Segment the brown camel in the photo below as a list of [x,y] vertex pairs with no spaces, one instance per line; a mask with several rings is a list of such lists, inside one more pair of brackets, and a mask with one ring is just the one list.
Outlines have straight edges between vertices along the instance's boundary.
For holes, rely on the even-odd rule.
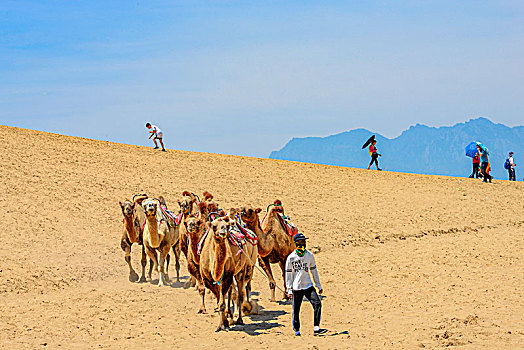
[[[181,215],[180,224],[186,220],[192,213],[198,212],[198,200],[196,196],[192,193],[188,191],[184,191],[182,194],[182,199],[178,201],[180,207],[180,211]],[[186,257],[187,258],[188,251],[187,240],[187,232],[184,226],[185,225],[181,225],[180,230],[180,248]]]
[[[281,201],[277,200],[270,207],[261,224],[258,215],[261,211],[261,208],[254,209],[249,206],[241,208],[241,218],[246,224],[248,228],[256,233],[258,238],[258,245],[259,263],[270,279],[271,301],[276,302],[275,293],[276,283],[271,270],[270,263],[279,263],[282,273],[284,284],[283,290],[285,290],[285,265],[287,257],[295,248],[292,236],[288,234],[278,214],[283,212]],[[287,296],[284,292],[283,297],[287,300]]]
[[192,278],[195,279],[197,285],[197,289],[201,297],[201,304],[198,313],[207,313],[205,306],[205,288],[200,272],[200,255],[198,251],[198,245],[206,229],[205,223],[199,218],[197,214],[191,214],[184,222],[184,226],[187,232],[188,242],[189,247],[187,255],[187,260],[188,270]]
[[[154,261],[154,268],[158,270],[159,276],[158,286],[163,286],[169,282],[169,276],[164,270],[165,260],[173,246],[179,247],[178,241],[179,237],[178,226],[171,222],[162,212],[161,201],[157,199],[146,199],[142,205],[145,212],[146,220],[143,237],[146,253]],[[177,282],[179,282],[179,248],[174,250],[176,260]]]
[[[227,237],[231,228],[232,222],[228,216],[215,218],[211,223],[209,231],[204,237],[200,259],[200,273],[203,279],[204,285],[213,292],[217,299],[217,303],[220,314],[220,319],[217,331],[224,330],[230,326],[226,316],[226,309],[225,298],[230,288],[235,277],[239,292],[243,290],[245,262],[245,256],[239,252],[239,248],[230,243]],[[242,309],[240,306],[239,315],[236,324],[243,324],[242,315]],[[239,293],[238,302],[242,306],[243,293]]]
[[[126,200],[123,203],[119,202],[123,215],[123,232],[121,240],[121,247],[125,254],[125,260],[129,267],[129,281],[134,282],[138,281],[141,282],[146,282],[145,273],[145,269],[147,261],[145,250],[143,243],[143,224],[145,220],[145,214],[141,204],[143,200],[147,198],[146,194],[132,196],[134,201]],[[133,243],[137,243],[142,246],[142,260],[141,258],[142,273],[140,279],[138,275],[134,270],[131,263],[131,247]]]

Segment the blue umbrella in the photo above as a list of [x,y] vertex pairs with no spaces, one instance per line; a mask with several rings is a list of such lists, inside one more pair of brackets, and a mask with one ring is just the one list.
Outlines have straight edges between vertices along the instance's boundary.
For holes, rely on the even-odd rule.
[[478,153],[477,148],[477,142],[472,142],[466,146],[465,151],[465,155],[473,158]]
[[466,146],[465,151],[466,156],[472,157],[473,158],[478,153],[477,148],[477,146],[480,146],[483,151],[488,154],[489,154],[487,147],[480,142],[472,142]]

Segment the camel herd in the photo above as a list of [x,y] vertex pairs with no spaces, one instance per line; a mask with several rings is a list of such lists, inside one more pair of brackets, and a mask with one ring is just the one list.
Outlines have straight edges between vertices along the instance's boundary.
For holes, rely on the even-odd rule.
[[[191,279],[187,281],[187,286],[196,286],[202,302],[197,313],[206,313],[205,300],[206,287],[215,295],[220,316],[217,331],[223,330],[229,327],[228,316],[233,318],[230,306],[231,299],[236,299],[238,318],[232,323],[243,324],[242,313],[249,314],[257,304],[250,301],[251,283],[257,258],[268,279],[271,292],[271,301],[275,301],[275,292],[276,284],[271,268],[271,263],[279,263],[285,287],[285,263],[288,256],[295,248],[292,236],[298,231],[284,214],[282,203],[278,200],[268,206],[266,215],[260,220],[259,215],[262,210],[248,205],[238,208],[232,208],[227,212],[219,208],[210,192],[204,192],[202,201],[192,192],[184,191],[178,202],[180,208],[177,214],[169,210],[163,197],[151,198],[144,194],[136,195],[131,199],[120,203],[123,215],[123,231],[121,246],[125,253],[125,260],[129,267],[129,282],[147,282],[145,274],[147,262],[146,254],[150,260],[148,276],[150,281],[153,269],[158,272],[158,286],[164,286],[169,280],[168,273],[171,249],[173,252],[178,283],[180,266],[179,261],[181,251],[186,256],[188,269]],[[141,267],[142,271],[140,278],[133,268],[131,262],[131,247],[135,242],[142,247]],[[226,294],[228,298],[228,304],[226,309]]]

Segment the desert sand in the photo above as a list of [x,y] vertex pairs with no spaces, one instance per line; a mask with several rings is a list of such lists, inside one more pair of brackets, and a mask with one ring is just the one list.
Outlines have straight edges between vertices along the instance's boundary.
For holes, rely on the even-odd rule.
[[[472,179],[393,173],[253,158],[169,150],[165,153],[147,148],[0,126],[0,205],[2,209],[0,239],[0,348],[96,348],[309,349],[401,349],[459,347],[463,349],[524,349],[524,253],[523,184],[496,180],[491,185]],[[308,247],[314,250],[324,291],[322,326],[330,330],[327,336],[313,337],[311,305],[303,303],[301,338],[293,337],[290,303],[270,303],[268,283],[259,271],[255,272],[253,290],[262,312],[245,318],[246,326],[233,326],[229,332],[215,333],[217,314],[212,312],[216,301],[206,298],[209,314],[197,315],[199,300],[197,292],[177,284],[161,288],[151,283],[129,283],[128,270],[120,244],[122,216],[118,202],[144,192],[152,196],[163,195],[171,209],[179,210],[176,201],[185,189],[199,194],[209,190],[224,209],[249,204],[262,208],[280,198],[288,215],[309,238]],[[133,265],[139,268],[139,248],[133,245]],[[280,270],[275,264],[273,270],[281,286]],[[189,276],[182,261],[183,280]]]

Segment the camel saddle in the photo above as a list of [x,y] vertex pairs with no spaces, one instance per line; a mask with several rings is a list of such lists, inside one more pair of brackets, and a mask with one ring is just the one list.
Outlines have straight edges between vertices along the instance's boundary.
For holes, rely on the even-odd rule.
[[237,226],[240,231],[248,242],[253,245],[257,245],[258,241],[258,238],[256,234],[252,231],[248,229],[245,225],[246,224],[241,224],[237,222]]
[[179,219],[176,214],[161,205],[160,206],[161,212],[163,217],[167,222],[169,226],[174,227],[175,227],[179,225],[181,220],[181,214]]
[[298,233],[298,229],[290,220],[289,216],[278,213],[278,216],[279,220],[284,228],[285,228],[288,235],[292,237]]

